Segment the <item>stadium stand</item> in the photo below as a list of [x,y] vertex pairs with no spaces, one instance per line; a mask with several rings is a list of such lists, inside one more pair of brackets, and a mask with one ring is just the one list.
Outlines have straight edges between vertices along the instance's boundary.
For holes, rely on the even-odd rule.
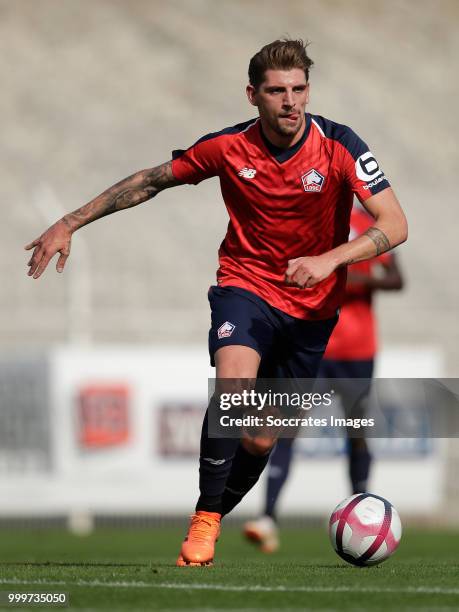
[[[0,0],[0,68],[2,79],[3,146],[0,150],[4,256],[0,260],[3,290],[0,294],[0,340],[5,349],[70,341],[150,343],[205,343],[208,323],[206,289],[215,280],[216,250],[225,232],[226,216],[215,180],[194,188],[177,188],[140,207],[99,222],[75,236],[72,256],[63,277],[50,271],[37,283],[25,276],[26,255],[21,247],[65,211],[75,209],[109,185],[136,170],[165,161],[173,148],[185,148],[204,134],[253,116],[244,96],[248,59],[262,44],[287,33],[310,39],[310,52],[316,64],[312,72],[311,110],[352,126],[370,145],[397,191],[411,223],[409,242],[399,250],[403,265],[409,273],[409,288],[397,301],[381,296],[382,332],[386,344],[433,345],[445,350],[447,376],[458,375],[459,351],[457,253],[456,177],[458,126],[454,106],[459,94],[453,59],[459,56],[458,3],[453,0],[406,2],[391,0],[370,6],[364,0],[302,1],[252,3],[236,0],[230,2],[123,0],[41,0],[40,9],[26,0]],[[459,501],[459,489],[451,483],[452,492]]]

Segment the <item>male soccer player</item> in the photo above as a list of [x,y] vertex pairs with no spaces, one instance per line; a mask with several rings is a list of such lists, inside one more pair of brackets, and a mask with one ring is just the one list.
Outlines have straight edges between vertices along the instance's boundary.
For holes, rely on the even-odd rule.
[[[377,350],[377,339],[375,315],[372,304],[374,292],[400,290],[403,286],[403,278],[394,253],[386,252],[376,258],[349,265],[345,298],[340,311],[339,320],[331,336],[318,372],[318,379],[334,379],[333,387],[339,396],[346,418],[365,418],[371,379],[373,375],[375,355]],[[247,538],[259,546],[262,551],[268,553],[275,552],[279,546],[279,539],[276,508],[280,494],[288,478],[293,452],[294,437],[279,439],[270,458],[263,516],[244,524],[244,532]],[[348,467],[352,493],[366,492],[372,459],[364,436],[347,438]],[[371,226],[373,219],[361,208],[354,206],[351,216],[350,238],[359,235]]]
[[[259,117],[201,138],[186,151],[175,151],[172,160],[152,169],[142,170],[114,185],[83,207],[65,216],[25,248],[34,250],[29,263],[29,275],[38,278],[58,251],[57,271],[61,273],[69,255],[71,236],[77,229],[108,214],[140,204],[165,189],[184,183],[194,184],[217,175],[230,219],[227,233],[219,251],[218,284],[209,291],[212,316],[209,343],[211,360],[216,366],[216,379],[253,379],[272,376],[314,378],[335,322],[344,293],[347,264],[368,259],[392,248],[407,238],[407,222],[391,187],[367,145],[350,128],[304,112],[309,98],[309,70],[312,64],[303,41],[278,40],[262,48],[250,61],[247,94],[250,104],[258,108]],[[209,438],[206,415],[202,429],[200,460],[200,496],[178,559],[178,565],[205,565],[212,562],[222,516],[228,513],[255,484],[267,462],[275,438]],[[355,193],[375,219],[372,227],[348,243],[350,210]]]

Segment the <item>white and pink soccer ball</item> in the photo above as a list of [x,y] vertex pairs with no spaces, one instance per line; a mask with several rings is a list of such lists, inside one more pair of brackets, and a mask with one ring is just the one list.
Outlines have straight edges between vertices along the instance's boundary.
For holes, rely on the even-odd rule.
[[402,535],[402,528],[400,518],[394,507],[385,499],[376,495],[364,493],[360,493],[345,499],[334,509],[329,522],[329,534],[332,545],[339,556],[349,563],[359,566],[366,566],[375,565],[384,561],[394,553],[398,546]]

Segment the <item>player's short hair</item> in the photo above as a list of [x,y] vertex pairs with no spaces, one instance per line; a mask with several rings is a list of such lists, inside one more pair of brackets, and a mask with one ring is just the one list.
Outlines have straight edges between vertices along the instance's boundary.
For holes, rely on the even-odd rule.
[[251,84],[256,90],[264,80],[265,71],[269,69],[278,70],[290,70],[296,68],[304,70],[307,82],[309,79],[309,70],[313,64],[306,51],[308,43],[300,39],[296,40],[286,38],[284,39],[276,40],[266,45],[251,58],[248,71],[250,85]]

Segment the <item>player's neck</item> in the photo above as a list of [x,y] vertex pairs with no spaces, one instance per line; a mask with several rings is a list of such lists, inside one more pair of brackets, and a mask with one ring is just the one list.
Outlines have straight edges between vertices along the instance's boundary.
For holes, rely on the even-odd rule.
[[287,149],[292,147],[300,141],[304,134],[306,127],[306,121],[304,120],[302,126],[298,132],[292,136],[283,136],[272,130],[268,124],[260,117],[261,128],[265,137],[270,143],[276,147],[283,149]]

